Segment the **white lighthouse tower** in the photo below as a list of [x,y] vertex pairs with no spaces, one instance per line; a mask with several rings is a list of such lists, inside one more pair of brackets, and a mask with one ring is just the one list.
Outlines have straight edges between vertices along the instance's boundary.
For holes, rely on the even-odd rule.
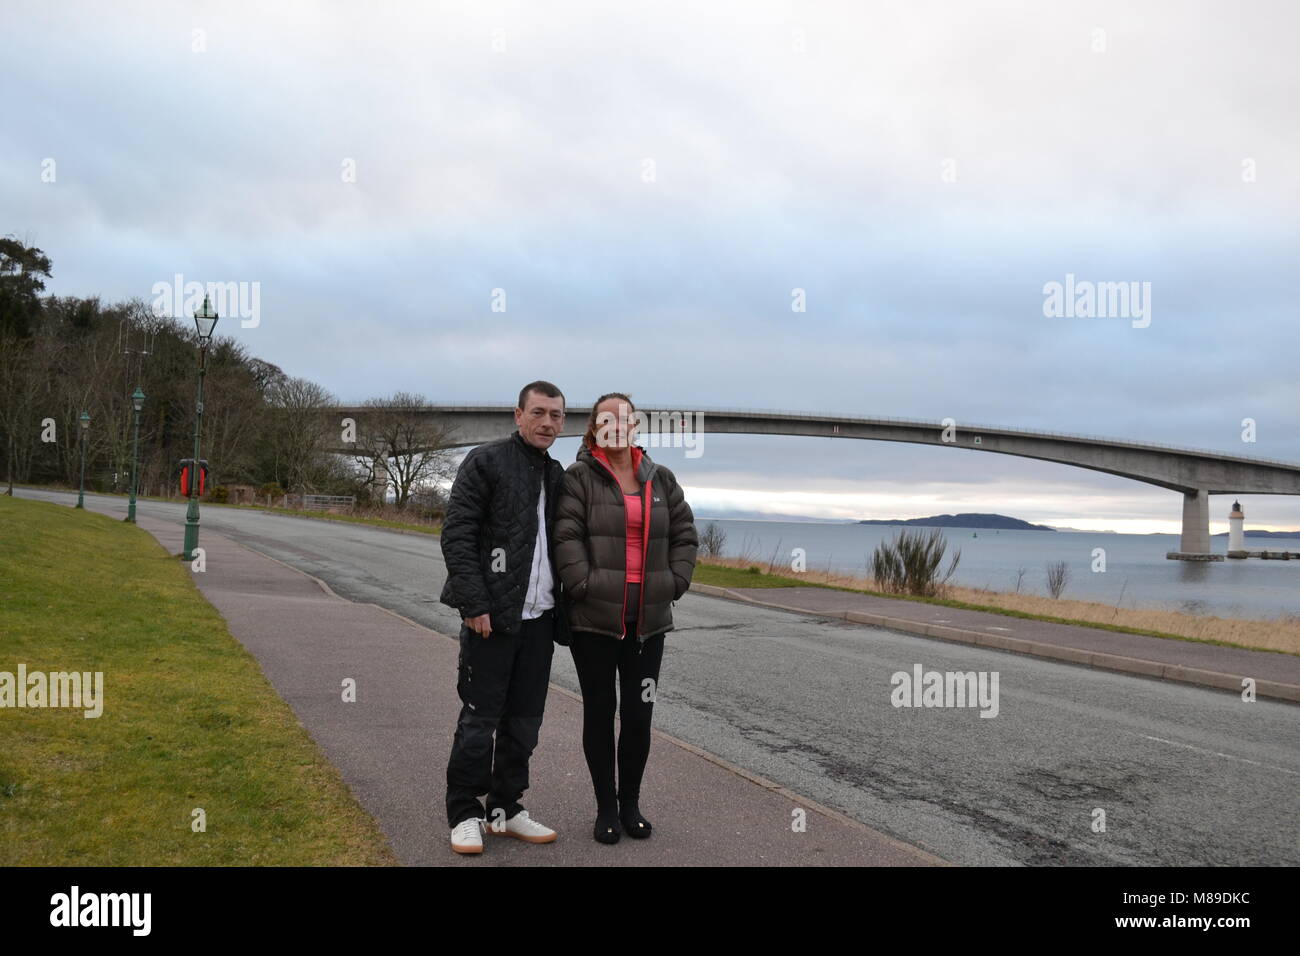
[[1228,557],[1243,558],[1247,556],[1245,549],[1243,527],[1244,515],[1239,501],[1235,501],[1229,517]]

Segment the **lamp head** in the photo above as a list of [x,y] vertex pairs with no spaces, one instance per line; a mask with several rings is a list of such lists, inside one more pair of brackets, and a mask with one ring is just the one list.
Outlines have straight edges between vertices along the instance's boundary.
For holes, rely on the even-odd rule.
[[205,294],[201,309],[195,312],[194,317],[201,346],[205,348],[210,343],[218,317],[210,302],[209,297]]

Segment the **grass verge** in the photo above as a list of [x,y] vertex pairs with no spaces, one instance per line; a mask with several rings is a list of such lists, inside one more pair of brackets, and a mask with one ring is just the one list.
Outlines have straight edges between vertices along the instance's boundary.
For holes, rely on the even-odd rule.
[[[0,670],[103,672],[103,715],[88,719],[80,709],[0,707],[0,865],[278,865],[392,865],[397,862],[377,826],[265,678],[256,660],[229,633],[224,620],[196,589],[187,569],[143,530],[108,517],[49,503],[0,496]],[[195,809],[206,813],[206,832],[192,832]]]
[[693,581],[725,588],[766,588],[817,587],[861,593],[890,600],[907,601],[1125,633],[1279,653],[1300,654],[1300,622],[1218,618],[1156,609],[1122,608],[1090,602],[949,586],[946,597],[929,598],[884,593],[871,588],[869,579],[811,570],[795,576],[766,573],[750,560],[742,558],[701,558],[697,564]]
[[[311,519],[368,525],[378,527],[391,528],[438,536],[441,530],[441,523],[410,518],[396,519],[364,514],[336,514],[254,504],[235,504],[200,499],[200,508],[229,508],[272,513]],[[15,485],[16,488],[72,493],[76,490],[52,485]],[[185,504],[186,498],[137,495],[137,501],[154,501]],[[125,500],[130,496],[120,493],[96,491],[86,493]]]

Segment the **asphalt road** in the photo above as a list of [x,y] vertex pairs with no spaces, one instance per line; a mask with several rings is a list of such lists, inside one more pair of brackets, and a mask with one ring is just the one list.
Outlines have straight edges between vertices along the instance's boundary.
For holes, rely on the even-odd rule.
[[[1300,855],[1300,707],[1267,701],[1246,703],[1233,694],[942,642],[892,631],[764,609],[688,593],[673,609],[677,626],[667,639],[654,719],[658,728],[897,837],[961,864],[1100,865],[1296,865]],[[444,575],[438,538],[212,506],[202,512],[202,524],[322,579],[344,597],[379,604],[444,633],[456,634],[460,619],[437,601]],[[923,670],[998,672],[998,716],[983,719],[978,708],[893,707],[891,674]],[[551,679],[577,693],[577,680],[567,650],[557,649]],[[184,505],[144,501],[139,513],[183,522]],[[124,499],[87,495],[88,508],[125,515]],[[66,493],[16,490],[17,495],[69,503]],[[1104,833],[1094,829],[1099,810],[1104,812]]]

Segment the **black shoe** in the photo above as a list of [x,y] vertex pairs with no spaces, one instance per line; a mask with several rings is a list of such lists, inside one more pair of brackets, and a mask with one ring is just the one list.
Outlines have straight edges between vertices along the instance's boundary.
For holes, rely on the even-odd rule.
[[650,836],[653,828],[650,822],[643,817],[639,811],[637,799],[620,801],[620,810],[619,817],[623,827],[629,837],[639,839],[643,839]]
[[606,844],[613,844],[618,842],[622,832],[617,813],[612,810],[599,811],[593,829],[593,836],[596,841]]

